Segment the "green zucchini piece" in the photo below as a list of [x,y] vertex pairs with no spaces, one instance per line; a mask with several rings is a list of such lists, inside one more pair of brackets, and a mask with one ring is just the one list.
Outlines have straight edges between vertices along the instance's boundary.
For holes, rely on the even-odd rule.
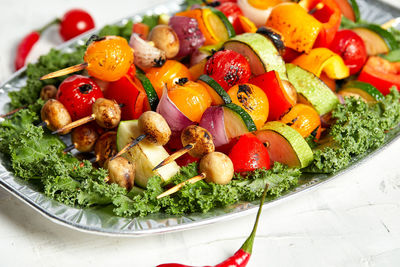
[[272,41],[260,34],[256,33],[243,33],[245,34],[238,35],[231,39],[225,42],[224,46],[226,50],[227,49],[235,51],[241,54],[246,57],[250,64],[251,72],[256,76],[264,73],[270,71],[274,70],[278,72],[281,79],[286,81],[287,79],[285,64],[279,52]]
[[237,105],[233,103],[229,103],[223,106],[231,110],[241,117],[249,132],[252,132],[257,130],[257,128],[254,122],[251,117],[244,109]]
[[214,79],[207,75],[204,74],[200,76],[199,79],[211,87],[217,95],[221,98],[223,103],[226,104],[232,103],[232,101],[230,97],[227,93],[219,84],[219,83],[214,80]]
[[[386,53],[393,50],[399,49],[399,44],[391,33],[380,26],[375,24],[362,24],[352,29],[354,31],[364,40],[367,50],[368,55],[376,55],[382,53]],[[386,52],[382,44],[383,42],[387,48]]]
[[279,121],[273,121],[271,122],[267,122],[260,130],[255,133],[258,139],[265,144],[268,150],[271,160],[279,162],[287,165],[290,167],[298,167],[303,168],[309,165],[313,160],[313,152],[301,134],[289,126]]
[[337,96],[333,93],[329,87],[316,76],[312,73],[296,65],[292,64],[286,64],[289,81],[295,88],[298,94],[300,102],[307,104],[311,104],[315,108],[319,115],[323,115],[333,110],[339,102]]
[[344,97],[347,96],[351,96],[360,97],[368,103],[374,103],[383,100],[384,98],[383,94],[371,84],[359,81],[350,81],[341,88],[338,93]]
[[158,96],[150,81],[146,76],[142,70],[137,69],[136,72],[136,77],[138,78],[142,85],[147,95],[150,106],[152,111],[156,111],[157,105],[158,107],[159,100]]
[[228,37],[231,38],[237,35],[236,34],[236,33],[233,26],[224,14],[220,11],[214,8],[210,8],[213,13],[218,16],[227,29]]

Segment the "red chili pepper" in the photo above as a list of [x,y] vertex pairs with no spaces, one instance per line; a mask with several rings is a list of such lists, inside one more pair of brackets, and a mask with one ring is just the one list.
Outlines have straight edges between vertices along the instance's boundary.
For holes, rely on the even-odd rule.
[[60,22],[59,21],[58,19],[57,19],[47,24],[42,28],[38,30],[32,32],[25,36],[18,45],[14,64],[15,66],[15,70],[22,68],[25,64],[26,59],[35,43],[39,40],[42,33],[45,30],[51,26]]
[[[241,247],[234,255],[222,262],[213,267],[245,267],[249,261],[251,255],[258,224],[260,216],[262,211],[262,207],[264,203],[268,189],[269,184],[266,184],[262,197],[261,197],[258,211],[252,232],[246,240]],[[190,267],[192,266],[174,263],[168,263],[166,264],[161,264],[156,267]],[[210,266],[202,266],[205,267],[212,267]]]

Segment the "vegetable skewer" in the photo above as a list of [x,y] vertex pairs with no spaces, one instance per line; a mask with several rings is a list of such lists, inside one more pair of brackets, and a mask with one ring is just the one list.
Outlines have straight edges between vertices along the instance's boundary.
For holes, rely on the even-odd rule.
[[181,140],[184,147],[176,152],[165,159],[155,167],[154,166],[153,171],[175,160],[186,153],[190,153],[189,154],[194,157],[199,158],[209,153],[214,152],[215,148],[211,134],[205,129],[199,126],[191,125],[184,129],[181,135]]
[[189,184],[193,184],[199,181],[204,179],[208,182],[212,182],[218,184],[224,185],[229,183],[233,179],[234,169],[233,164],[228,156],[220,152],[211,152],[203,157],[200,162],[199,168],[200,174],[176,185],[158,196],[157,195],[157,199],[159,199],[172,194],[180,190],[184,185]]
[[100,126],[107,129],[111,129],[115,127],[119,124],[121,116],[121,111],[119,105],[114,101],[103,98],[99,98],[92,104],[92,115],[80,119],[68,124],[63,127],[56,130],[51,133],[53,134],[57,134],[61,132],[68,131],[74,128],[89,122],[94,121]]
[[50,73],[39,78],[43,80],[65,75],[85,69],[87,69],[89,75],[105,81],[115,81],[119,79],[127,73],[134,60],[133,50],[124,38],[117,36],[109,36],[100,38],[95,35],[89,38],[88,42],[92,41],[89,45],[85,53],[83,63]]
[[164,146],[169,140],[171,135],[171,131],[167,123],[163,117],[158,113],[151,111],[147,111],[140,116],[138,120],[138,125],[142,132],[144,133],[133,140],[120,150],[111,160],[115,159],[125,153],[131,148],[136,145],[141,141],[145,139],[149,142],[154,144]]

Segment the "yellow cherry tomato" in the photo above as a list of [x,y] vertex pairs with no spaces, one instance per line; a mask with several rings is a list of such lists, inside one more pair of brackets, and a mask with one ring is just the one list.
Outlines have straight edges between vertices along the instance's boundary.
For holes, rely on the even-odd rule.
[[87,69],[89,75],[102,80],[110,82],[118,80],[127,73],[134,60],[134,54],[132,49],[124,38],[117,36],[108,36],[103,39],[92,42],[87,49],[84,56],[84,61],[88,64]]
[[268,99],[266,95],[262,89],[255,85],[249,84],[240,84],[234,86],[228,90],[228,94],[231,98],[232,102],[242,107],[245,111],[249,113],[255,124],[258,129],[262,127],[267,120],[269,111],[269,104]]

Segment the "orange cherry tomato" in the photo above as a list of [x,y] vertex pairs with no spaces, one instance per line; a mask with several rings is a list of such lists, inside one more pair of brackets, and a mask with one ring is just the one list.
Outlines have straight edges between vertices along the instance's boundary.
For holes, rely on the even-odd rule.
[[310,106],[302,104],[297,104],[292,107],[290,111],[282,117],[281,121],[294,129],[300,133],[304,138],[315,132],[315,137],[318,141],[321,133],[321,122],[320,117],[316,110]]
[[174,60],[167,60],[162,67],[154,67],[147,70],[146,73],[147,78],[149,79],[154,88],[157,93],[158,97],[161,98],[164,87],[166,83],[168,89],[172,88],[179,79],[183,78],[187,78],[188,80],[192,80],[191,74],[189,70],[186,66],[179,62]]
[[268,99],[265,93],[262,89],[255,85],[251,84],[240,84],[234,86],[228,90],[228,94],[231,98],[232,102],[242,107],[245,111],[249,113],[255,124],[258,129],[262,127],[267,120],[269,112],[269,104]]
[[84,61],[88,64],[87,69],[89,75],[109,82],[118,80],[127,73],[134,61],[134,55],[132,49],[124,38],[117,36],[108,36],[103,39],[93,42],[88,46],[84,56]]
[[212,100],[208,93],[206,88],[202,85],[195,82],[189,81],[182,85],[177,84],[168,91],[168,95],[171,100],[183,114],[187,116],[191,120],[195,122],[199,122],[204,112],[211,104]]

